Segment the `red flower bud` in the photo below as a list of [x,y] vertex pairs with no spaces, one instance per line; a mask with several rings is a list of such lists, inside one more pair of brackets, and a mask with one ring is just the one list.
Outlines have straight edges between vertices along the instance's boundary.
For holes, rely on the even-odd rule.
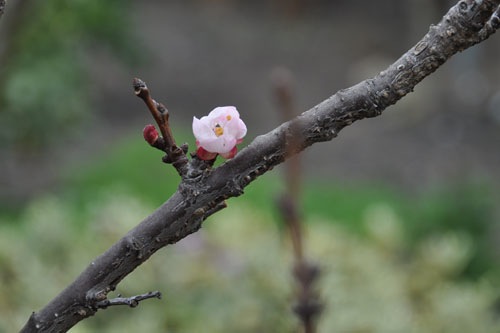
[[144,127],[143,132],[144,139],[151,145],[154,145],[157,140],[158,140],[159,136],[159,135],[154,125],[149,124]]

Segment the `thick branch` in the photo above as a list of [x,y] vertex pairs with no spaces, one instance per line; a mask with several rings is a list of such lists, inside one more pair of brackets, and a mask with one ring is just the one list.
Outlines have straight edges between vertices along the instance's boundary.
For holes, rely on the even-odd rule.
[[[484,40],[498,28],[498,16],[491,16],[497,11],[500,0],[462,0],[450,10],[438,25],[432,26],[424,38],[393,64],[376,76],[347,89],[342,90],[298,117],[284,124],[267,134],[258,137],[231,160],[215,169],[198,170],[195,166],[200,162],[194,157],[187,167],[188,171],[175,194],[151,215],[103,254],[94,260],[77,279],[39,312],[34,312],[21,332],[64,332],[85,318],[91,316],[98,310],[98,306],[126,275],[130,273],[160,248],[176,242],[199,229],[203,220],[223,207],[224,199],[241,195],[245,186],[262,174],[268,171],[291,155],[298,153],[315,142],[327,141],[336,137],[341,129],[362,118],[379,116],[384,109],[412,91],[416,84],[433,72],[452,55]],[[291,134],[296,130],[300,133],[293,141],[293,147],[288,150]]]

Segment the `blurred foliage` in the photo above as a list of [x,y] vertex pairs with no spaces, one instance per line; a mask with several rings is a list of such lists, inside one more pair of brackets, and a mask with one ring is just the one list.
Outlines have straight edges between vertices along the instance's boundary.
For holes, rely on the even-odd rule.
[[[362,211],[366,235],[362,236],[347,232],[336,223],[318,217],[310,221],[307,233],[307,249],[310,256],[322,266],[321,295],[326,308],[319,322],[319,332],[493,332],[499,332],[499,317],[494,312],[494,305],[499,296],[488,275],[467,282],[456,280],[473,254],[470,237],[462,233],[448,231],[419,241],[410,253],[405,247],[403,222],[390,205],[374,204]],[[240,202],[230,201],[228,208],[209,219],[201,231],[158,253],[121,283],[116,292],[128,296],[154,290],[162,290],[163,300],[152,299],[142,302],[138,308],[112,307],[80,323],[72,332],[240,332],[292,332],[297,323],[290,310],[293,282],[290,272],[291,261],[289,243],[273,222],[273,215]],[[0,331],[16,331],[24,324],[31,312],[43,306],[77,275],[88,263],[152,211],[152,207],[122,190],[98,192],[84,210],[72,208],[62,199],[46,197],[33,202],[14,223],[0,223]]]
[[[311,181],[304,184],[304,207],[307,225],[307,253],[323,267],[322,298],[327,307],[320,322],[320,332],[499,332],[499,315],[494,309],[499,296],[498,261],[491,256],[491,228],[494,220],[495,194],[487,191],[487,186],[466,186],[413,197],[379,186],[341,186]],[[274,199],[284,189],[279,176],[270,172],[246,188],[244,197],[228,200],[229,207],[208,220],[201,231],[160,252],[123,281],[116,292],[128,296],[154,290],[163,291],[163,300],[146,300],[136,309],[112,307],[81,323],[72,332],[148,331],[177,332],[291,332],[298,323],[290,311],[294,284],[289,272],[291,262],[289,246],[280,229]],[[78,275],[88,263],[148,215],[176,189],[180,178],[171,167],[160,162],[162,153],[150,148],[137,136],[125,140],[95,162],[82,162],[68,169],[60,195],[42,197],[14,216],[0,216],[0,331],[15,331],[26,321],[31,311],[40,309]],[[176,131],[179,142],[193,140],[184,133]],[[480,268],[470,273],[473,262],[481,262]]]
[[[484,184],[441,190],[414,199],[380,186],[345,187],[312,182],[305,186],[304,209],[309,218],[307,250],[323,266],[322,295],[327,307],[320,322],[320,332],[500,332],[499,314],[493,312],[499,296],[497,264],[491,250],[497,199]],[[281,180],[268,173],[247,188],[243,199],[230,199],[228,208],[207,221],[202,231],[159,253],[120,284],[118,292],[126,296],[157,289],[164,293],[163,301],[147,300],[134,310],[124,307],[110,308],[78,325],[73,332],[145,331],[190,332],[288,332],[297,326],[289,305],[293,293],[288,245],[276,223],[274,198],[282,189]],[[79,165],[68,171],[64,199],[52,197],[40,198],[16,216],[0,216],[0,331],[17,331],[33,311],[43,306],[74,278],[96,256],[100,254],[176,190],[179,178],[173,169],[159,162],[162,155],[136,138],[117,145],[97,163]],[[0,141],[25,145],[42,144],[70,129],[90,110],[85,67],[89,60],[87,52],[98,45],[129,60],[134,60],[127,21],[128,1],[57,0],[48,2],[30,0],[31,7],[21,19],[23,28],[15,31],[4,71],[0,118]]]
[[[500,193],[486,183],[470,183],[442,188],[416,195],[403,194],[396,190],[377,184],[366,184],[357,186],[331,182],[321,182],[312,180],[304,184],[303,209],[308,216],[331,219],[334,223],[339,223],[346,229],[360,235],[366,235],[367,231],[364,222],[364,212],[368,207],[382,202],[387,203],[405,220],[403,227],[407,247],[414,248],[424,239],[435,234],[439,235],[448,232],[457,232],[468,235],[474,251],[463,272],[464,277],[476,278],[494,266],[498,267],[499,259],[495,255],[493,235],[500,229],[499,210]],[[157,206],[167,199],[176,189],[180,179],[175,170],[160,162],[162,154],[154,149],[145,149],[145,143],[139,138],[139,132],[136,137],[125,139],[96,162],[83,163],[69,170],[65,177],[65,196],[80,206],[84,206],[86,201],[92,201],[95,193],[110,188],[120,189],[138,195],[152,205]],[[284,189],[281,178],[275,171],[264,175],[247,187],[243,197],[231,199],[238,202],[247,202],[270,214],[275,212],[275,199]],[[179,142],[187,142],[194,146],[193,140],[186,132],[175,131]]]
[[136,52],[132,44],[131,26],[128,22],[129,1],[113,0],[108,1],[90,0],[85,1],[71,0],[39,1],[25,0],[16,5],[21,9],[13,12],[19,16],[9,18],[13,29],[7,37],[6,48],[2,57],[2,76],[0,86],[3,94],[0,99],[0,121],[1,127],[0,142],[31,148],[45,144],[67,132],[76,128],[76,124],[92,112],[89,97],[89,85],[86,68],[91,65],[91,53],[101,48],[119,56],[122,61],[134,61]]
[[456,184],[445,189],[442,188],[427,192],[425,196],[411,207],[408,217],[408,234],[413,242],[417,242],[423,238],[435,234],[452,231],[467,234],[474,248],[474,254],[464,272],[468,276],[478,276],[493,262],[499,263],[499,259],[495,258],[492,250],[495,240],[493,236],[500,228],[498,203],[500,199],[498,191],[494,191],[494,185],[488,186],[483,183],[469,183],[467,184]]
[[[131,193],[138,194],[147,202],[157,207],[177,190],[180,178],[174,168],[162,162],[163,153],[155,149],[151,149],[142,137],[142,133],[139,129],[134,136],[124,139],[120,143],[113,145],[113,149],[106,152],[96,160],[82,161],[70,168],[61,176],[64,186],[63,190],[65,197],[70,198],[74,204],[81,206],[87,202],[92,201],[96,193],[112,188],[119,188]],[[181,131],[175,131],[176,141],[181,142],[193,141],[189,147],[194,147],[194,142],[191,135]]]

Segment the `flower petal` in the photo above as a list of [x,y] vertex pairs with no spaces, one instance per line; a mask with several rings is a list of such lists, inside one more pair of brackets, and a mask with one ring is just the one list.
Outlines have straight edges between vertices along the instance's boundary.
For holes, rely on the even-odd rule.
[[239,114],[235,106],[224,106],[222,107],[217,107],[212,110],[209,114],[208,117],[217,118],[226,118],[227,114],[231,116],[231,118],[235,118],[239,119]]
[[236,144],[236,140],[234,137],[230,136],[223,135],[223,136],[218,137],[214,140],[206,140],[200,145],[208,151],[213,152],[220,153],[218,154],[226,153],[232,149]]
[[193,133],[197,141],[203,142],[205,140],[216,137],[214,132],[210,125],[210,120],[209,118],[205,116],[200,119],[193,117],[193,121],[192,125]]
[[224,130],[226,132],[237,139],[239,139],[243,138],[246,134],[247,130],[246,126],[241,119],[235,119],[237,120],[232,120],[225,125]]

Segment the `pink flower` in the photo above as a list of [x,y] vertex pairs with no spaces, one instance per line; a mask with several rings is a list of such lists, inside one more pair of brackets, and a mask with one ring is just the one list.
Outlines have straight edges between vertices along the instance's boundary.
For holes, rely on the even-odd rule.
[[237,151],[236,145],[242,142],[243,138],[246,134],[247,130],[246,126],[240,118],[238,111],[234,106],[227,106],[223,107],[218,107],[211,111],[208,115],[198,119],[194,116],[192,126],[194,135],[196,139],[197,150],[197,154],[199,158],[206,160],[214,159],[219,154],[225,158],[230,158],[234,157]]

